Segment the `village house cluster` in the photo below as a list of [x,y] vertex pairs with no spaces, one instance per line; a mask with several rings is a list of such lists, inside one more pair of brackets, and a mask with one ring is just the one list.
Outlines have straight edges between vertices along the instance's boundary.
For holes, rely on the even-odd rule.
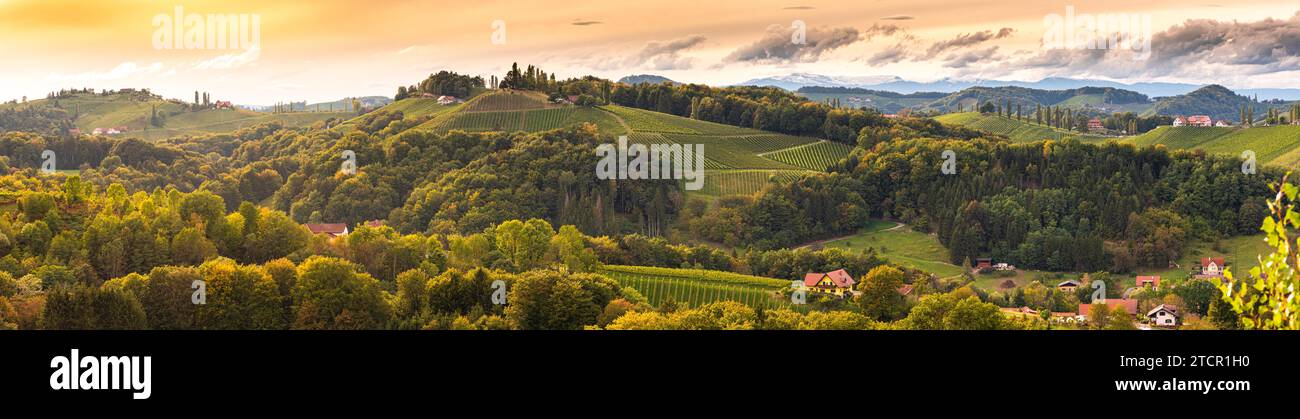
[[[1175,328],[1182,325],[1182,313],[1179,307],[1169,304],[1159,304],[1143,313],[1139,311],[1139,300],[1135,298],[1140,291],[1157,289],[1161,288],[1161,276],[1136,276],[1135,287],[1124,291],[1121,298],[1107,298],[1090,303],[1080,303],[1076,312],[1050,312],[1049,321],[1055,324],[1077,326],[1087,325],[1092,309],[1099,304],[1104,304],[1111,310],[1121,310],[1128,315],[1133,317],[1135,321],[1150,327]],[[1223,257],[1205,257],[1200,259],[1200,265],[1190,274],[1190,278],[1203,279],[1222,279],[1227,260]],[[1074,279],[1067,279],[1056,284],[1057,292],[1074,293],[1086,284]],[[1006,313],[1037,316],[1040,312],[1029,307],[1010,307],[1000,309]],[[1004,264],[993,264],[990,258],[977,259],[976,272],[986,271]]]

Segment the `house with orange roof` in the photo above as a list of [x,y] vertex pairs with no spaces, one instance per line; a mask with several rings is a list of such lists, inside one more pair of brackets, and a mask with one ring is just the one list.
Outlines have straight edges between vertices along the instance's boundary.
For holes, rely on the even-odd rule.
[[1160,280],[1160,276],[1137,276],[1136,280],[1136,284],[1139,288],[1143,287],[1147,287],[1151,289],[1159,288]]
[[809,289],[815,292],[820,292],[840,296],[851,295],[853,287],[857,282],[843,269],[839,269],[831,272],[823,273],[806,273],[804,279],[804,286]]
[[1134,299],[1105,299],[1100,302],[1092,304],[1079,304],[1078,312],[1076,319],[1082,322],[1086,322],[1094,304],[1104,304],[1112,311],[1122,309],[1131,316],[1136,316],[1138,312],[1138,301]]

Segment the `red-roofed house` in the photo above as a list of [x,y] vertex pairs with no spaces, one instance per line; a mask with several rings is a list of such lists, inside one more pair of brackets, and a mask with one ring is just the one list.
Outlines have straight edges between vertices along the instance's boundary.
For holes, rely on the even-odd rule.
[[1136,283],[1137,287],[1148,287],[1154,289],[1159,287],[1160,280],[1160,276],[1138,276],[1136,279]]
[[1175,127],[1187,126],[1187,119],[1181,116],[1176,116],[1172,124]]
[[1213,123],[1212,119],[1208,116],[1204,115],[1195,115],[1187,117],[1186,122],[1186,126],[1212,127]]
[[1156,276],[1138,276],[1138,288],[1143,288],[1143,286],[1147,286],[1147,288],[1155,289],[1160,288],[1160,277]]
[[1225,258],[1221,257],[1207,257],[1201,259],[1201,276],[1208,277],[1222,277],[1224,269],[1226,266]]
[[843,268],[829,273],[806,273],[804,280],[804,286],[818,292],[822,292],[832,294],[839,296],[843,296],[852,292],[853,287],[856,282]]
[[325,224],[304,224],[312,234],[325,234],[334,237],[344,236],[348,234],[349,230],[347,224],[337,223],[329,223]]
[[1091,118],[1088,122],[1088,131],[1100,131],[1105,130],[1101,120],[1098,118]]
[[898,288],[899,294],[906,297],[914,290],[914,286],[910,284],[904,284]]

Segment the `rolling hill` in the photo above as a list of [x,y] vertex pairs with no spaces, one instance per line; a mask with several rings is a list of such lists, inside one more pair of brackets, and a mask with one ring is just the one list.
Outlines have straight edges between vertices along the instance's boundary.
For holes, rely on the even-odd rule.
[[[821,171],[848,155],[851,146],[818,139],[780,134],[698,120],[645,110],[614,105],[591,107],[552,103],[542,94],[535,92],[497,90],[481,94],[461,104],[439,105],[431,98],[408,98],[385,106],[373,112],[403,112],[403,120],[414,120],[406,129],[425,130],[442,133],[457,130],[472,132],[501,131],[518,131],[535,132],[564,128],[583,123],[592,123],[612,141],[615,136],[628,135],[630,142],[648,144],[703,144],[705,149],[705,183],[703,189],[691,193],[705,198],[734,194],[753,194],[775,179],[792,179],[805,174]],[[333,128],[337,130],[355,129],[366,116],[360,116]]]
[[1084,134],[1068,131],[1034,123],[1027,120],[1021,121],[991,114],[983,114],[976,112],[962,112],[942,115],[934,118],[939,122],[949,124],[958,125],[1008,137],[1013,142],[1030,142],[1048,139],[1059,141],[1068,138],[1072,138],[1085,142],[1095,142],[1102,141],[1104,137]]
[[1058,90],[1048,90],[1010,86],[1006,87],[973,87],[959,91],[920,106],[920,109],[945,111],[958,109],[959,105],[965,109],[974,109],[983,103],[991,101],[997,103],[1008,101],[1014,106],[1022,106],[1026,113],[1031,113],[1036,105],[1050,107],[1057,106],[1075,109],[1093,109],[1103,112],[1115,112],[1136,109],[1143,109],[1150,106],[1150,99],[1145,95],[1133,91],[1111,88],[1086,87],[1074,89]]
[[[344,118],[354,115],[350,112],[297,112],[273,114],[242,109],[207,109],[191,110],[188,103],[178,100],[161,98],[146,91],[125,89],[105,94],[85,92],[70,93],[56,98],[34,100],[26,103],[5,105],[12,107],[50,107],[65,110],[72,121],[73,126],[88,134],[96,128],[126,127],[127,131],[122,136],[153,140],[183,135],[198,135],[227,132],[262,123],[277,122],[291,127],[304,126],[331,118]],[[151,118],[155,111],[159,115],[161,127],[152,125]]]
[[1246,150],[1254,151],[1258,163],[1294,167],[1300,164],[1300,126],[1278,126],[1243,128],[1221,127],[1181,127],[1163,126],[1144,134],[1125,139],[1121,141],[1141,146],[1160,144],[1172,150],[1185,149],[1203,150],[1212,153],[1239,156]]
[[1248,97],[1240,95],[1222,86],[1216,85],[1209,85],[1184,95],[1161,98],[1150,108],[1142,112],[1142,116],[1161,115],[1208,115],[1216,120],[1227,119],[1240,123],[1240,110],[1242,106],[1253,106],[1256,110],[1255,117],[1262,117],[1262,112],[1265,106]]

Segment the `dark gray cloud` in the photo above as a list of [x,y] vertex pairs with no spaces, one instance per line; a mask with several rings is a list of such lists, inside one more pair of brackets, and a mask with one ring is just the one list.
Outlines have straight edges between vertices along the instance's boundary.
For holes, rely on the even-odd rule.
[[695,34],[669,41],[653,41],[648,43],[638,52],[626,60],[625,64],[629,66],[639,66],[648,64],[652,69],[661,70],[688,69],[693,67],[694,61],[691,57],[682,57],[680,53],[703,44],[708,39],[702,35]]
[[807,28],[803,44],[792,42],[793,28],[781,25],[772,25],[767,28],[763,37],[754,43],[740,47],[723,59],[729,62],[804,62],[814,61],[826,52],[855,43],[861,39],[861,35],[857,29],[850,27],[829,27]]
[[881,20],[889,20],[900,21],[911,20],[916,19],[912,16],[908,15],[892,15],[890,16],[882,17]]
[[891,24],[874,24],[863,32],[863,38],[868,41],[877,36],[892,36],[896,34],[905,32],[905,29],[899,26]]
[[923,59],[929,59],[934,58],[947,51],[973,46],[987,41],[1004,38],[1011,35],[1015,29],[1005,27],[995,32],[988,30],[966,34],[960,34],[956,37],[950,40],[940,41],[933,44],[927,49]]
[[578,20],[571,23],[572,25],[579,26],[586,26],[602,24],[605,23],[601,21],[589,20]]
[[992,46],[987,48],[975,49],[951,54],[944,58],[943,66],[949,68],[964,68],[976,64],[997,60],[997,54],[999,47]]
[[879,66],[896,63],[907,59],[909,55],[909,48],[903,44],[898,43],[874,54],[867,58],[867,63],[872,66]]
[[1239,77],[1300,70],[1300,12],[1287,19],[1270,18],[1254,22],[1220,21],[1205,19],[1189,20],[1151,35],[1150,52],[1143,52],[1143,42],[1136,42],[1136,49],[1045,49],[1037,54],[1008,64],[1011,68],[1029,69],[1119,78],[1175,76],[1209,80],[1218,77]]

